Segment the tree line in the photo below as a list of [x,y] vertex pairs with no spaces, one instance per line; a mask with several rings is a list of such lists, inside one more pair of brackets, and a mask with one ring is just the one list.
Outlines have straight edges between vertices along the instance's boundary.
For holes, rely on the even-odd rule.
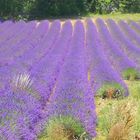
[[114,12],[131,13],[140,13],[140,0],[0,0],[0,18],[3,19],[39,19],[61,17],[67,17],[82,16],[87,14],[90,13],[106,14]]

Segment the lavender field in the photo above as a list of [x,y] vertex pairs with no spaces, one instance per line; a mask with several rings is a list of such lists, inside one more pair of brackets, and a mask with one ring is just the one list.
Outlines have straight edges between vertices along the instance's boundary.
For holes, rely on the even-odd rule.
[[[99,106],[108,100],[111,102],[119,101],[124,102],[124,98],[127,101],[131,93],[129,88],[130,82],[138,82],[140,78],[140,22],[128,21],[121,20],[117,22],[111,19],[105,20],[99,19],[74,20],[76,21],[68,20],[65,21],[55,20],[51,22],[47,20],[40,21],[32,21],[28,22],[22,21],[14,22],[10,21],[0,22],[0,140],[89,140],[96,139],[99,134],[98,130],[99,120],[99,114],[97,108],[102,108]],[[64,120],[69,130],[69,135],[64,138],[57,139],[51,138],[47,138],[48,132],[45,128],[51,124],[52,119],[56,125],[58,120]],[[123,140],[121,139],[114,139],[108,138],[108,140]],[[71,129],[75,127],[75,128],[71,134]],[[62,131],[58,130],[59,136]],[[129,140],[128,136],[125,140]],[[104,138],[98,140],[106,140]]]

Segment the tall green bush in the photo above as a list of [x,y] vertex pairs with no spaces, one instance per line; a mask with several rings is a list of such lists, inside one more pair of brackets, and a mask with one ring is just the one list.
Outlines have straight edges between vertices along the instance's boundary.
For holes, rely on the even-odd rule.
[[23,18],[32,19],[39,19],[57,17],[64,17],[79,16],[87,14],[89,12],[93,13],[106,14],[114,12],[131,13],[140,13],[140,0],[21,0],[0,0],[0,18],[10,19],[8,18],[17,19]]
[[36,0],[30,12],[31,12],[31,17],[40,17],[38,18],[51,17],[70,16],[81,15],[87,12],[88,12],[87,0],[58,0],[60,1],[56,0]]

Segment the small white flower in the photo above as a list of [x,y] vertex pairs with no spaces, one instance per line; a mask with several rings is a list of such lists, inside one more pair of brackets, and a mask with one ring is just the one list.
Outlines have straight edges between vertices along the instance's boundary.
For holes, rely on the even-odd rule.
[[14,91],[20,91],[31,90],[31,87],[33,83],[32,79],[31,79],[29,74],[27,73],[20,73],[22,74],[17,74],[13,76],[11,83],[12,87],[13,87]]

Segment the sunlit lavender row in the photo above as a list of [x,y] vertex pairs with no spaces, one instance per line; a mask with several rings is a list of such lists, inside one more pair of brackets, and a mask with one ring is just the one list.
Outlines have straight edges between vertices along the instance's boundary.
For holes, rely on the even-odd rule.
[[78,20],[74,21],[68,20],[62,22],[59,20],[55,20],[51,22],[47,20],[41,21],[34,21],[26,22],[22,21],[14,22],[10,21],[0,22],[0,140],[38,140],[51,119],[65,117],[71,118],[79,123],[89,137],[96,137],[96,126],[98,122],[96,115],[95,98],[111,98],[113,99],[124,98],[129,95],[128,89],[125,80],[140,80],[140,24],[133,21],[119,21],[117,22],[111,19],[106,20],[98,19],[87,19],[85,20]]

